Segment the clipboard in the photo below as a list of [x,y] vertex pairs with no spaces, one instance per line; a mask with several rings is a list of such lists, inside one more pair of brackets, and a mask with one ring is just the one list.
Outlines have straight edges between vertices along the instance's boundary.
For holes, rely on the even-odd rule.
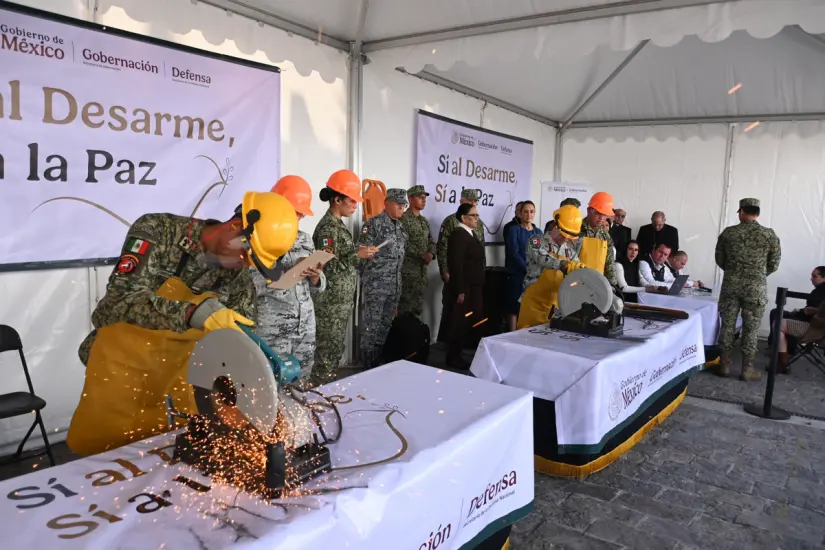
[[322,250],[317,250],[309,256],[303,259],[285,273],[277,280],[269,284],[267,288],[282,290],[290,289],[296,286],[300,281],[304,279],[301,275],[307,268],[314,267],[320,263],[322,266],[335,257],[334,255]]

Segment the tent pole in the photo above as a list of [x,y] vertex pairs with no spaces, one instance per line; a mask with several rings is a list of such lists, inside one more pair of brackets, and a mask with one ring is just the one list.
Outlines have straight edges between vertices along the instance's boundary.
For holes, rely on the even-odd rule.
[[554,164],[553,173],[553,179],[557,182],[561,181],[563,154],[563,141],[564,129],[558,128],[555,134]]
[[[738,126],[734,123],[730,123],[728,129],[726,143],[725,161],[723,177],[723,193],[719,224],[719,235],[727,227],[727,214],[730,198],[730,192],[732,184],[732,178],[735,143],[735,131]],[[715,267],[713,288],[719,290],[722,280],[722,270],[716,265]]]
[[591,6],[557,11],[504,20],[462,26],[434,31],[425,32],[365,42],[363,52],[368,53],[386,49],[420,45],[434,42],[459,39],[491,34],[609,18],[662,11],[732,2],[732,0],[625,0],[602,6]]
[[566,119],[561,126],[564,130],[571,125],[576,116],[580,113],[605,90],[610,83],[619,75],[650,41],[648,38],[640,42],[628,55],[610,74],[594,92],[570,115]]
[[402,68],[396,68],[397,71],[432,83],[490,104],[549,126],[556,128],[560,126],[559,122],[553,120],[516,106],[497,98],[434,74],[422,69],[419,73],[410,73]]
[[[348,153],[347,163],[350,170],[362,177],[361,135],[363,111],[363,69],[365,57],[361,49],[363,36],[369,4],[369,0],[361,0],[358,24],[355,41],[350,45],[348,80]],[[359,326],[360,280],[356,287],[355,307],[353,309],[352,323],[350,323],[350,339],[351,345],[347,355],[347,363],[352,366],[358,362],[359,338]],[[363,207],[359,202],[355,214],[349,218],[352,232],[356,236],[360,233],[363,217]]]

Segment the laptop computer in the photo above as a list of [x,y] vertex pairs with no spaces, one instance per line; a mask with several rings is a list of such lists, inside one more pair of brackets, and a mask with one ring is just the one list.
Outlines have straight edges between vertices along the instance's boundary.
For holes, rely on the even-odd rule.
[[673,296],[678,296],[683,288],[687,282],[689,277],[688,275],[680,275],[675,278],[668,291],[667,294]]

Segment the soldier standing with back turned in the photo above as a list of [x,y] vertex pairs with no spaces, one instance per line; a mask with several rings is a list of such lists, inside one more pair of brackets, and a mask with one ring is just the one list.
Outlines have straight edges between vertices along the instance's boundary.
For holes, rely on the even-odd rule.
[[428,266],[436,254],[436,245],[432,237],[428,220],[420,213],[426,207],[426,197],[429,196],[422,185],[416,185],[408,189],[407,194],[410,204],[408,210],[401,216],[401,221],[407,232],[409,240],[402,269],[402,291],[398,311],[399,315],[410,312],[417,317],[422,315],[424,295],[427,285],[427,270]]
[[767,302],[767,277],[778,269],[781,258],[781,242],[772,229],[761,226],[757,221],[760,211],[759,200],[754,198],[740,199],[738,212],[740,224],[726,228],[718,238],[715,251],[716,264],[725,272],[719,300],[719,311],[721,318],[721,331],[719,342],[722,352],[719,365],[715,369],[715,374],[724,377],[729,376],[729,354],[733,343],[736,321],[740,311],[743,319],[742,342],[742,369],[739,379],[745,381],[759,381],[761,374],[752,368],[757,349],[757,331],[762,319]]

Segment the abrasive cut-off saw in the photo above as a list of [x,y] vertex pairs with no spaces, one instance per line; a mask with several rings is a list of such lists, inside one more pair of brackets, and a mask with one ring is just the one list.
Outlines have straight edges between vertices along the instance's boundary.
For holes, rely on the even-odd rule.
[[[206,475],[268,498],[278,498],[285,489],[291,489],[312,478],[331,470],[330,454],[326,444],[337,440],[341,432],[340,416],[333,404],[321,401],[309,402],[307,396],[311,393],[324,397],[318,392],[300,389],[295,385],[300,377],[300,367],[296,359],[280,357],[246,327],[242,327],[244,332],[226,329],[209,332],[196,344],[188,363],[187,382],[193,385],[198,414],[188,415],[177,412],[171,398],[167,398],[170,425],[176,417],[186,418],[188,428],[177,436],[174,457],[197,468]],[[328,437],[318,414],[333,411],[338,424],[335,438]]]
[[614,292],[607,278],[596,270],[589,268],[582,268],[574,271],[565,277],[560,286],[558,293],[558,307],[551,311],[550,318],[551,328],[577,333],[605,337],[617,337],[623,335],[623,302]]

